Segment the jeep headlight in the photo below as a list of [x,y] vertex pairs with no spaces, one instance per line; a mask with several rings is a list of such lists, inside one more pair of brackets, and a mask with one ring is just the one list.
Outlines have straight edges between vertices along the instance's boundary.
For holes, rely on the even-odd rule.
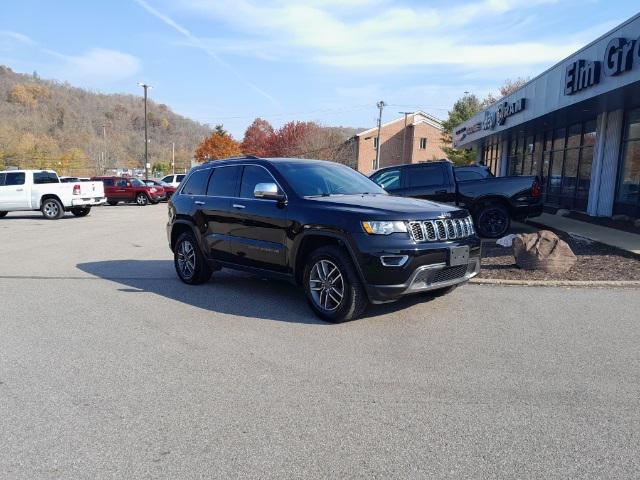
[[373,235],[388,235],[394,233],[407,233],[407,228],[405,222],[401,221],[362,221],[362,226],[366,233]]

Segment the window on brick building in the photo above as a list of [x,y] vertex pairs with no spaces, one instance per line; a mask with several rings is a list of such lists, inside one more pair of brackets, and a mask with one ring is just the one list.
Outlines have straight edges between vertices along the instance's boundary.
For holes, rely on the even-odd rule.
[[423,137],[421,139],[420,137],[419,148],[424,150],[425,149],[427,148],[427,138]]
[[373,145],[374,149],[377,149],[378,145],[378,137],[373,137]]

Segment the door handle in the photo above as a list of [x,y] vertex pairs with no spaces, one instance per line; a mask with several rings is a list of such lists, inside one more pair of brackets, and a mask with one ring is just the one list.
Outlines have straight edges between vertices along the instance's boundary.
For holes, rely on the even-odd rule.
[[237,204],[232,204],[233,208],[242,209],[243,209],[247,207],[245,205]]
[[203,201],[196,200],[194,203],[197,205],[205,205],[205,202]]
[[17,192],[21,192],[25,189],[21,188],[16,189]]
[[435,194],[446,194],[447,192],[447,190],[439,190],[435,191]]

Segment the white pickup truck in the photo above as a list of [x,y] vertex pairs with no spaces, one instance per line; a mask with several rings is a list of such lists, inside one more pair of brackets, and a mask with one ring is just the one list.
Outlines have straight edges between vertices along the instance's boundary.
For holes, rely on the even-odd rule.
[[45,218],[53,220],[61,218],[66,211],[70,211],[74,216],[81,217],[88,215],[92,206],[101,205],[106,202],[103,182],[81,182],[61,183],[56,172],[43,170],[8,170],[0,172],[0,218],[6,216],[8,212],[40,210]]

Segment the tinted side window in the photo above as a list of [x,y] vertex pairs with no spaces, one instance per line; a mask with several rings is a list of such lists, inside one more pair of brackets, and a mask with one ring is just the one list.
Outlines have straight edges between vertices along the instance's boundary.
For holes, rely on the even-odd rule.
[[186,175],[184,174],[180,175],[177,175],[176,181],[178,182],[182,182]]
[[181,192],[186,195],[205,195],[207,189],[207,185],[211,171],[209,168],[205,170],[198,170],[191,174]]
[[238,178],[242,167],[238,166],[231,166],[227,167],[219,167],[214,170],[210,178],[207,191],[207,195],[212,196],[221,196],[232,197],[236,196],[236,190]]
[[103,185],[106,186],[114,186],[114,180],[112,179],[103,179]]
[[244,166],[241,185],[240,197],[245,198],[254,198],[254,192],[255,186],[259,183],[276,183],[271,174],[263,167],[252,165]]
[[431,166],[423,166],[407,169],[406,173],[409,187],[419,187],[441,185],[445,185],[444,169],[439,165],[435,165]]
[[160,181],[168,183],[172,183],[173,179],[173,176],[171,175],[167,176],[166,176]]
[[23,172],[9,172],[11,173],[6,173],[5,185],[7,186],[18,185],[24,185],[25,181],[25,173]]
[[480,180],[484,178],[479,172],[476,172],[467,170],[464,170],[460,171],[456,171],[455,174],[457,180],[461,182],[465,181],[476,180]]
[[116,185],[119,187],[126,187],[128,186],[128,182],[125,180],[118,180]]
[[383,188],[388,189],[398,189],[401,187],[400,178],[400,169],[392,169],[380,173],[373,177],[373,181],[379,185]]
[[0,173],[0,186],[4,186],[5,184],[5,180],[6,174],[4,173]]
[[[33,172],[33,183],[36,184],[59,183],[58,178],[56,174],[51,172],[41,172]],[[74,180],[69,180],[72,181]]]

